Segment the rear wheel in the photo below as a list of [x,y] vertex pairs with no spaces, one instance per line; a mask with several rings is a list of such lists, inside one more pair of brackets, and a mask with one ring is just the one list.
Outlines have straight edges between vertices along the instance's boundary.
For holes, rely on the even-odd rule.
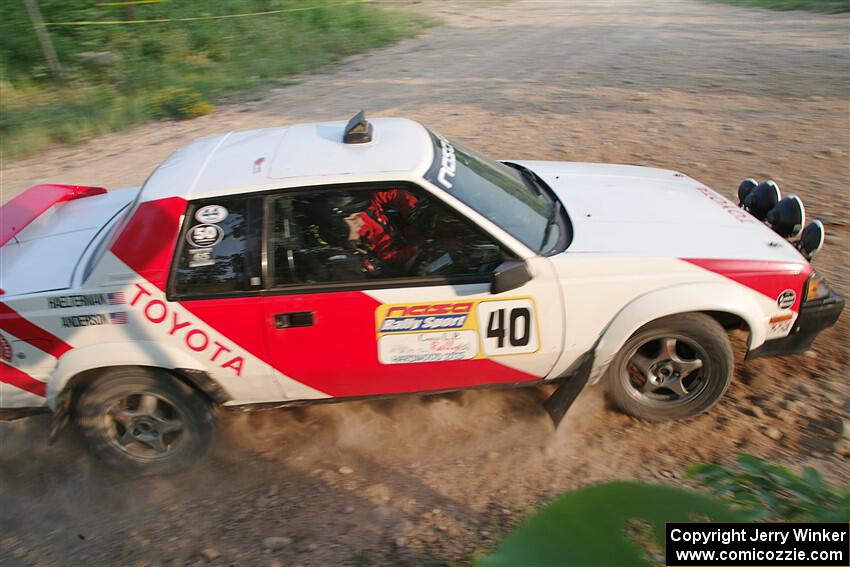
[[168,472],[188,467],[204,453],[211,439],[215,423],[215,417],[211,403],[202,396],[164,371],[145,368],[123,368],[109,372],[83,391],[77,407],[78,424],[93,454],[110,465],[144,474],[152,474]]
[[723,395],[731,380],[734,363],[733,352],[726,333],[722,326],[709,316],[697,313],[689,313],[659,319],[640,328],[625,344],[610,365],[606,377],[609,396],[622,411],[638,418],[653,421],[687,418],[707,410]]

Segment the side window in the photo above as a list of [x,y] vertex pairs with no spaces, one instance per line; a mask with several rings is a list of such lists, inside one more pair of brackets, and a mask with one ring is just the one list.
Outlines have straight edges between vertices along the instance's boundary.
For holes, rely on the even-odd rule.
[[320,189],[309,194],[272,196],[269,224],[269,265],[270,287],[407,278],[432,278],[473,281],[485,279],[507,257],[502,248],[481,230],[433,197],[421,192],[398,188],[358,189],[347,190]]
[[261,249],[262,233],[263,197],[233,197],[192,204],[188,210],[178,246],[178,255],[172,282],[172,291],[180,296],[210,295],[262,289]]

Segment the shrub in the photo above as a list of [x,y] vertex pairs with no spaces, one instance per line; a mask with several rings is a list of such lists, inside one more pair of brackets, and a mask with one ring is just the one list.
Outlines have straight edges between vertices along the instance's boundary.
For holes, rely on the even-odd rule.
[[736,522],[749,521],[846,522],[850,516],[850,490],[830,486],[815,469],[806,466],[800,475],[787,468],[744,453],[733,467],[713,464],[692,466],[688,474],[701,480],[715,495],[709,496],[685,489],[630,482],[614,482],[585,487],[562,495],[530,516],[503,541],[495,552],[478,562],[485,567],[522,565],[527,567],[550,565],[630,565],[647,567],[663,560],[665,522],[710,521]]
[[202,98],[201,94],[188,88],[172,87],[160,91],[150,100],[151,115],[160,118],[191,119],[211,113],[214,107]]
[[751,520],[813,522],[847,521],[850,516],[850,490],[837,488],[826,483],[818,471],[811,467],[804,467],[801,475],[788,468],[748,454],[743,454],[738,457],[734,466],[711,464],[694,465],[688,471],[688,476],[698,479],[715,494],[749,515]]

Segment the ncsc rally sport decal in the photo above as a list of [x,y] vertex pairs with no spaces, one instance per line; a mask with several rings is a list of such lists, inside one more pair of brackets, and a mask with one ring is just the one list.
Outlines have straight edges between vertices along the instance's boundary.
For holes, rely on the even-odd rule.
[[399,364],[466,360],[536,352],[539,347],[536,312],[533,300],[529,298],[514,298],[502,300],[472,300],[381,305],[376,311],[376,327],[379,359],[382,364]]

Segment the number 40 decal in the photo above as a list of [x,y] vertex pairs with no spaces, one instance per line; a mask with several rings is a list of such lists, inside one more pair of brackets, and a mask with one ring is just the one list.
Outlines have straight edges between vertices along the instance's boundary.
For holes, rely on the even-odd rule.
[[535,311],[533,302],[529,299],[515,299],[517,300],[487,301],[479,303],[477,307],[477,316],[485,355],[494,356],[531,353],[538,350],[537,324]]

